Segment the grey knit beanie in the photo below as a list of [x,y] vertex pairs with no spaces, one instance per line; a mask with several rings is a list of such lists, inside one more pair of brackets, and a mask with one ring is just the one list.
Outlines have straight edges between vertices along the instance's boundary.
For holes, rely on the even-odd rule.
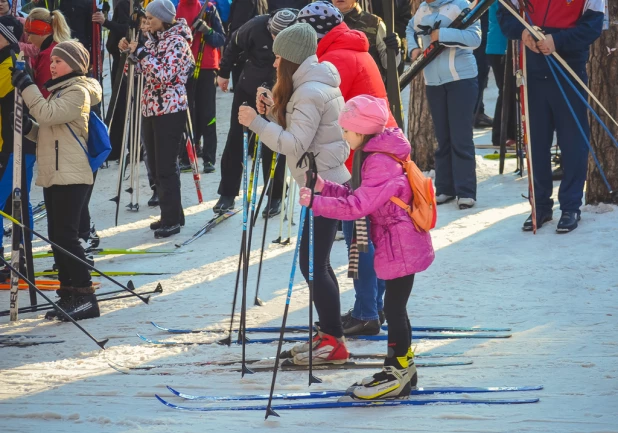
[[156,18],[160,20],[164,23],[173,23],[175,19],[176,13],[176,9],[173,3],[169,0],[155,0],[147,4],[146,11]]
[[76,72],[87,74],[90,63],[90,56],[88,51],[80,42],[73,40],[58,43],[52,50],[51,56],[59,57],[67,63],[75,73]]
[[317,48],[317,34],[311,25],[304,23],[299,23],[291,26],[279,33],[274,40],[273,49],[273,53],[293,63],[301,64],[309,57],[316,54]]
[[271,34],[275,36],[279,34],[283,30],[293,24],[296,19],[297,14],[289,9],[281,9],[274,14],[268,21],[268,29]]

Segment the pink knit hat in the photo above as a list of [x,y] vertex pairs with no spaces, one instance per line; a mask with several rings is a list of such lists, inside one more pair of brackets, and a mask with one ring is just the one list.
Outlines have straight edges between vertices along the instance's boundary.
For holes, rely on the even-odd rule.
[[383,133],[389,118],[389,109],[385,100],[368,95],[359,95],[349,100],[345,105],[339,116],[339,123],[341,127],[347,130],[361,134],[368,135]]

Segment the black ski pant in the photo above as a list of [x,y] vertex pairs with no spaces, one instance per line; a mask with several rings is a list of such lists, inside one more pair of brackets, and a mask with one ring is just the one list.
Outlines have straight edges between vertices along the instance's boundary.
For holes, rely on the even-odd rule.
[[[91,189],[91,185],[83,184],[74,184],[72,185],[54,185],[43,189],[44,200],[46,206],[48,225],[48,236],[50,240],[79,258],[85,261],[85,253],[79,241],[79,228],[82,210],[85,205],[88,194]],[[92,286],[89,270],[84,264],[66,255],[56,248],[52,247],[55,262],[58,268],[58,278],[61,285],[83,290]]]
[[[109,125],[109,119],[112,123],[109,132],[110,141],[112,149],[107,159],[109,161],[118,160],[120,156],[123,138],[124,127],[124,123],[126,115],[127,103],[127,82],[126,77],[123,76],[116,100],[115,108],[110,105],[106,117],[108,120],[107,124]],[[109,104],[115,104],[112,100]]]
[[217,71],[212,69],[201,69],[197,80],[192,77],[186,87],[190,90],[188,94],[194,138],[196,147],[201,139],[203,139],[202,156],[205,164],[210,163],[214,165],[216,161],[217,142],[216,119],[216,79]]
[[[337,279],[330,262],[330,254],[337,230],[338,220],[321,217],[314,217],[314,256],[313,260],[314,294],[314,304],[317,311],[321,331],[340,339],[343,335],[340,308],[340,293]],[[309,218],[308,213],[304,223],[299,255],[299,262],[302,274],[308,282],[309,270]]]
[[171,226],[182,223],[183,211],[181,199],[180,176],[178,165],[178,157],[186,125],[187,111],[176,112],[159,116],[143,117],[142,125],[143,137],[151,173],[154,179],[159,198],[159,205],[161,213],[161,222],[163,226]]
[[388,346],[387,357],[385,361],[385,365],[395,365],[399,364],[395,358],[405,357],[411,344],[412,331],[407,311],[407,303],[411,293],[414,281],[414,274],[390,280],[386,280],[386,287],[384,301],[384,311],[388,326]]
[[[492,144],[495,146],[500,146],[500,140],[502,117],[502,107],[504,95],[504,83],[505,73],[512,73],[512,71],[505,71],[505,66],[506,56],[502,55],[488,55],[487,56],[495,77],[496,83],[499,91],[499,95],[496,104],[494,115],[494,120],[492,130]],[[516,107],[513,103],[509,113],[509,118],[506,124],[507,128],[507,139],[515,139],[516,135]],[[507,94],[513,95],[516,90],[514,87]]]
[[[221,179],[218,191],[218,195],[236,197],[239,193],[242,179],[243,167],[243,129],[238,120],[238,114],[240,106],[245,102],[251,107],[256,108],[255,104],[257,88],[252,92],[246,92],[241,86],[235,87],[230,123],[230,127],[225,147],[221,160]],[[278,164],[275,174],[275,180],[272,199],[274,200],[281,199],[285,169],[285,159],[280,156],[279,160],[284,162]],[[272,160],[272,151],[266,146],[262,145],[263,177],[266,182],[270,174],[270,167]]]
[[79,229],[79,238],[86,240],[90,237],[91,221],[91,217],[89,211],[89,204],[96,179],[98,171],[93,173],[93,184],[89,186],[88,192],[87,192],[84,205],[83,205],[81,214],[80,218]]

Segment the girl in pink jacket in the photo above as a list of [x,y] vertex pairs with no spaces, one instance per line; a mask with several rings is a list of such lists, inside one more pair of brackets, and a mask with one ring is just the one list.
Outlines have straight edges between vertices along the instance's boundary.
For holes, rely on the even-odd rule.
[[[378,278],[386,280],[384,310],[388,324],[388,350],[382,371],[353,385],[350,392],[354,399],[373,399],[394,398],[408,396],[411,390],[417,383],[417,375],[411,348],[411,329],[406,307],[412,288],[415,274],[428,268],[435,257],[429,233],[418,231],[406,211],[390,201],[391,196],[397,197],[406,203],[412,203],[412,191],[408,180],[400,164],[387,154],[391,154],[404,161],[412,148],[399,128],[385,128],[389,118],[389,111],[385,100],[366,95],[360,95],[349,100],[338,119],[350,148],[356,151],[354,156],[352,186],[345,186],[318,179],[315,191],[321,194],[315,196],[312,207],[315,215],[335,219],[356,221],[357,249],[362,250],[365,217],[369,217],[371,224],[371,238],[375,246],[375,268]],[[300,190],[300,204],[307,206],[311,199],[311,192],[307,187]],[[353,267],[355,247],[350,252],[351,263]]]

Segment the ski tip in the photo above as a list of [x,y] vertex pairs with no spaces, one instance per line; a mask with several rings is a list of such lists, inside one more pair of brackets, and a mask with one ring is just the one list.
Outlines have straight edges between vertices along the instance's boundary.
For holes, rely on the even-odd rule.
[[104,339],[106,340],[97,341],[97,343],[101,349],[105,350],[105,346],[109,340],[110,339]]
[[269,406],[266,410],[265,420],[267,420],[269,416],[273,416],[280,417],[280,415],[272,409],[273,408]]
[[162,283],[158,283],[154,292],[157,293],[161,293],[163,292],[163,288],[161,284]]
[[179,397],[181,397],[181,393],[170,386],[166,386],[169,391],[173,394]]

